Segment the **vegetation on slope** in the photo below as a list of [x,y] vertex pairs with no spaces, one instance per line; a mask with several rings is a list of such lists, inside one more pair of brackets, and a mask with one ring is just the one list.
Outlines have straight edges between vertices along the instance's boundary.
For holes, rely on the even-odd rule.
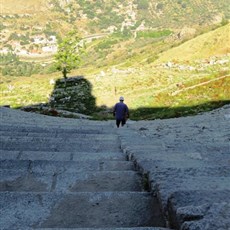
[[160,55],[158,62],[171,61],[173,60],[181,62],[192,61],[208,58],[214,56],[221,56],[230,53],[230,23],[228,23],[228,24],[213,31],[200,35],[193,39],[186,42],[178,47],[173,48],[167,51]]
[[[120,95],[123,95],[131,110],[131,119],[149,119],[171,117],[192,114],[219,106],[230,102],[229,81],[230,44],[229,31],[230,25],[226,19],[229,17],[225,1],[187,1],[179,0],[173,6],[171,1],[165,0],[160,3],[154,0],[150,1],[129,1],[133,4],[123,3],[113,0],[101,5],[105,1],[77,1],[71,0],[69,5],[64,1],[36,1],[35,5],[41,3],[39,11],[33,10],[32,2],[24,1],[22,5],[13,12],[11,6],[14,0],[9,0],[3,9],[4,13],[11,13],[15,15],[6,18],[2,27],[3,32],[7,25],[10,30],[15,31],[14,37],[10,42],[20,42],[25,47],[30,46],[32,52],[37,52],[41,47],[31,46],[31,36],[45,34],[45,39],[50,39],[50,35],[59,38],[68,31],[78,26],[80,34],[88,34],[103,35],[86,42],[86,52],[81,57],[83,61],[80,69],[73,71],[72,76],[82,75],[93,85],[92,94],[96,97],[97,109],[91,112],[95,118],[101,119],[106,118],[112,118],[111,108],[117,101]],[[0,100],[1,105],[9,104],[13,107],[18,107],[44,103],[48,103],[54,89],[54,81],[62,77],[60,73],[53,73],[52,56],[39,58],[19,57],[10,54],[9,57],[2,57],[2,68],[6,67],[9,61],[8,71],[11,71],[11,76],[2,76],[0,88],[2,96]],[[116,12],[108,24],[108,12]],[[114,30],[111,34],[107,29],[112,25]],[[130,23],[121,30],[124,21]],[[21,75],[32,77],[16,77]],[[137,28],[144,28],[144,30],[137,30]],[[196,36],[203,30],[203,34]],[[5,34],[6,41],[9,34]],[[129,20],[125,17],[129,14]],[[39,75],[42,71],[44,75]]]

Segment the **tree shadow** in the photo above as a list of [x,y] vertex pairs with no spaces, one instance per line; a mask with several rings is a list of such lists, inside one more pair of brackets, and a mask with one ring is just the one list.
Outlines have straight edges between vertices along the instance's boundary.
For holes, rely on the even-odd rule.
[[[21,109],[25,111],[32,112],[38,112],[42,114],[54,116],[59,116],[73,118],[85,118],[97,120],[109,120],[114,119],[112,111],[113,111],[113,107],[107,107],[106,105],[100,106],[96,106],[96,99],[92,93],[93,85],[83,76],[77,76],[75,77],[70,77],[66,79],[64,78],[56,80],[55,84],[48,103],[27,106]],[[210,111],[214,109],[218,108],[226,104],[230,104],[230,100],[223,100],[219,101],[211,101],[201,104],[191,106],[171,107],[142,107],[135,109],[130,109],[130,119],[135,120],[146,120],[163,119],[195,115],[202,112]]]
[[207,112],[221,107],[225,105],[226,104],[230,104],[230,100],[224,100],[220,101],[211,101],[204,103],[196,105],[190,106],[170,107],[166,107],[148,108],[144,107],[133,110],[130,111],[132,119],[136,120],[140,119],[141,120],[165,119],[172,118],[196,115],[203,112]]

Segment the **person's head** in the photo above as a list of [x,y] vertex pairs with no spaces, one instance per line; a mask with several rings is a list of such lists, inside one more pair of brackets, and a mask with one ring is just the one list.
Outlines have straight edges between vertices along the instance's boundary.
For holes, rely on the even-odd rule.
[[121,95],[119,99],[121,103],[122,102],[124,101],[124,97],[122,96]]

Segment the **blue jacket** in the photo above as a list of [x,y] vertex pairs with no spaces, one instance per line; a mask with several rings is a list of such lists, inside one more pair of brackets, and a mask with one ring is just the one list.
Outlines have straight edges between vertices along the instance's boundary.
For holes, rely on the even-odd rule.
[[114,112],[115,117],[117,120],[121,120],[126,119],[129,115],[129,111],[128,107],[125,103],[121,102],[119,102],[115,104],[113,114]]

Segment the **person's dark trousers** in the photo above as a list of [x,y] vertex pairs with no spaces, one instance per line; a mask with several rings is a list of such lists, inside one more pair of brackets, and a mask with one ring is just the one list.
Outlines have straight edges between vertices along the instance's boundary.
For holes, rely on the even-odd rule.
[[122,125],[120,126],[124,126],[126,124],[126,120],[124,119],[121,120],[117,119],[116,122],[117,127],[119,128],[120,124]]

